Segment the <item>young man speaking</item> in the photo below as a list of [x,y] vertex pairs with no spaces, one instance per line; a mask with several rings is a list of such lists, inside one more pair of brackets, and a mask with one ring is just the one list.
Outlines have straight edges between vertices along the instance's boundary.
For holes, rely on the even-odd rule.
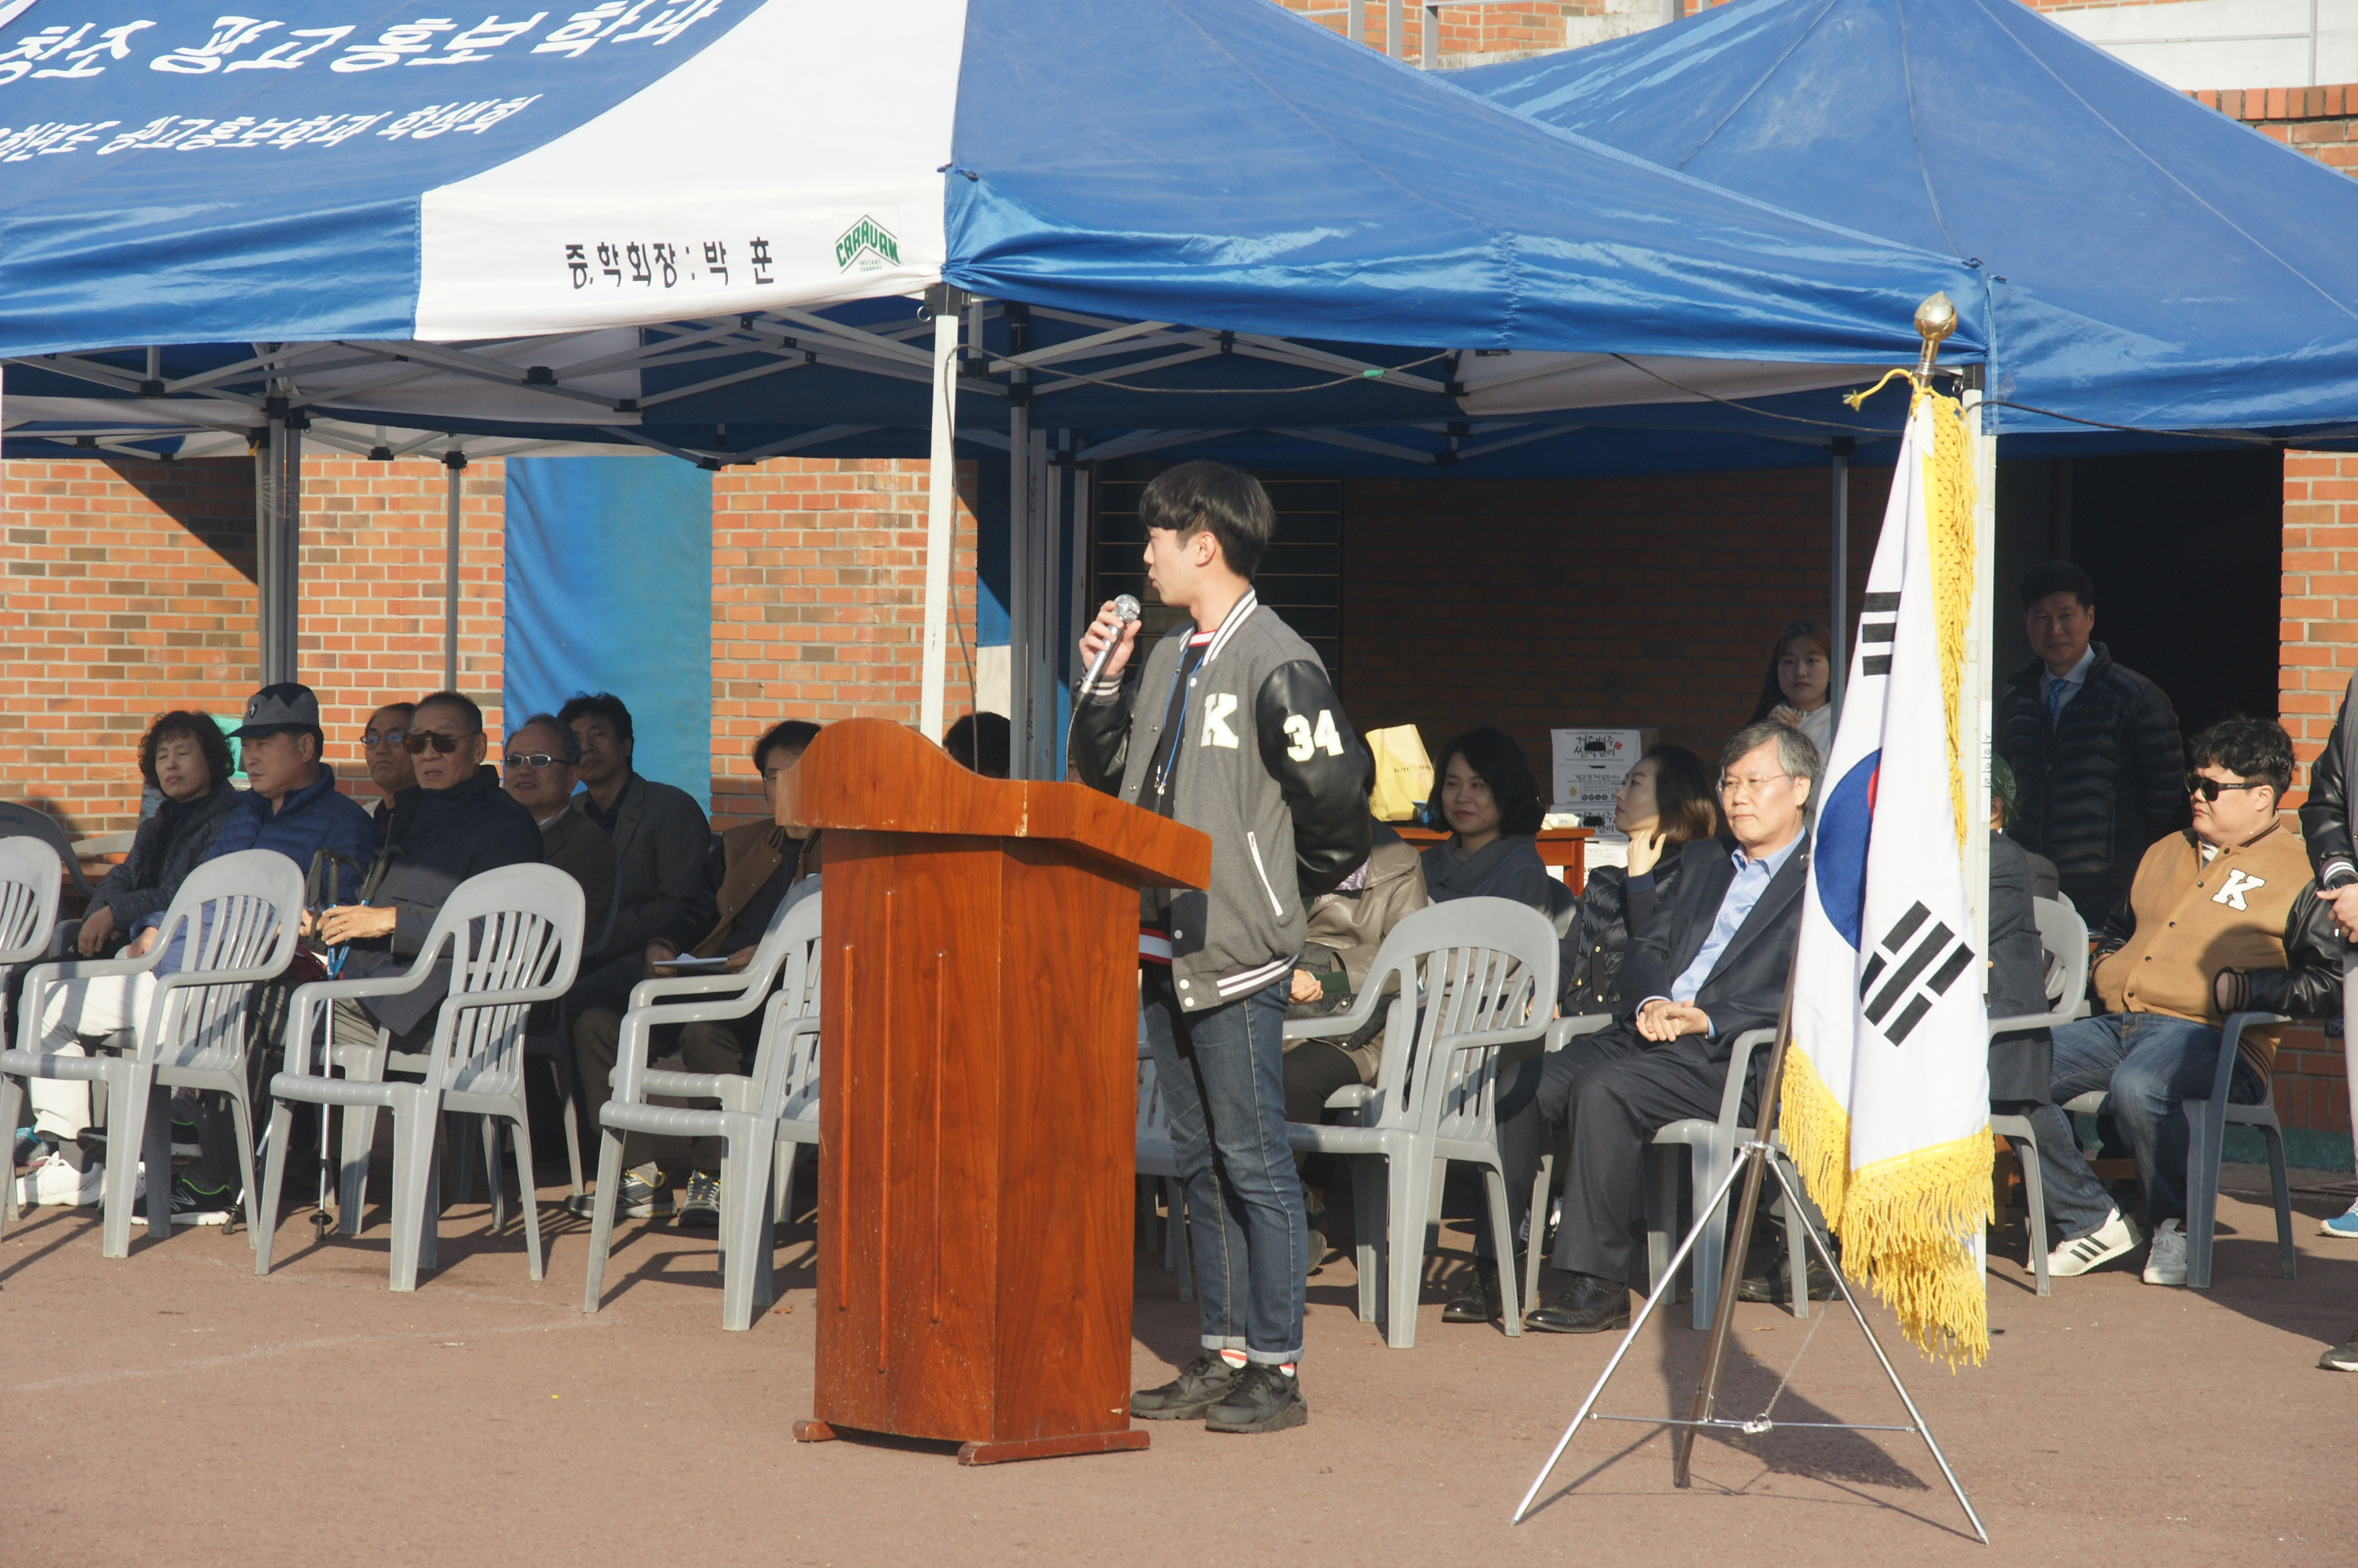
[[1209,834],[1214,843],[1209,891],[1145,890],[1141,920],[1141,1013],[1185,1190],[1205,1349],[1171,1384],[1134,1395],[1132,1414],[1155,1421],[1205,1418],[1210,1430],[1261,1433],[1303,1424],[1308,1417],[1296,1369],[1303,1341],[1306,1218],[1284,1122],[1282,1033],[1293,966],[1304,937],[1306,903],[1359,871],[1370,853],[1370,758],[1347,719],[1317,654],[1256,597],[1250,579],[1272,535],[1272,506],[1257,480],[1217,462],[1194,461],[1160,474],[1141,496],[1148,578],[1162,601],[1188,616],[1136,661],[1137,622],[1122,623],[1109,601],[1079,643],[1085,668],[1111,646],[1103,674],[1081,683],[1075,706],[1071,757],[1081,781]]

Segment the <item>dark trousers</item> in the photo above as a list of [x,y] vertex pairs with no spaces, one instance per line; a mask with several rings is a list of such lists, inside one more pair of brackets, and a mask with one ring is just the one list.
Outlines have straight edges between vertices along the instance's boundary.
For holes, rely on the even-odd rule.
[[[763,1009],[758,1008],[741,1019],[654,1027],[647,1033],[650,1063],[677,1053],[688,1073],[739,1074],[749,1072],[758,1049]],[[611,1095],[611,1075],[619,1054],[622,1012],[600,1006],[578,1014],[573,1024],[573,1042],[586,1106],[602,1105]],[[630,1133],[624,1137],[622,1167],[626,1171],[651,1161],[672,1172],[687,1171],[717,1175],[720,1169],[724,1141],[716,1136],[692,1139]],[[702,1104],[654,1098],[654,1104]]]
[[[1327,1119],[1326,1100],[1336,1090],[1362,1083],[1357,1063],[1347,1053],[1330,1042],[1312,1040],[1293,1043],[1285,1049],[1283,1062],[1283,1092],[1287,1122],[1315,1126]],[[1305,1189],[1321,1192],[1332,1182],[1334,1160],[1325,1155],[1297,1155]]]
[[[1600,1066],[1639,1054],[1651,1047],[1629,1025],[1617,1024],[1598,1033],[1572,1038],[1562,1050],[1518,1064],[1499,1087],[1497,1103],[1498,1129],[1513,1232],[1522,1235],[1526,1212],[1542,1158],[1565,1131],[1576,1085]],[[1476,1254],[1488,1257],[1493,1250],[1487,1225],[1477,1234]],[[1531,1222],[1534,1233],[1544,1227],[1544,1214]],[[1569,1163],[1558,1177],[1568,1180],[1572,1168]]]
[[[1643,1276],[1645,1203],[1644,1152],[1655,1131],[1674,1120],[1717,1118],[1728,1067],[1725,1058],[1714,1060],[1704,1037],[1690,1036],[1597,1065],[1576,1079],[1570,1097],[1567,1118],[1571,1152],[1563,1194],[1563,1218],[1551,1261],[1556,1268],[1632,1283]],[[1757,1116],[1758,1081],[1746,1088],[1741,1115],[1747,1122]]]

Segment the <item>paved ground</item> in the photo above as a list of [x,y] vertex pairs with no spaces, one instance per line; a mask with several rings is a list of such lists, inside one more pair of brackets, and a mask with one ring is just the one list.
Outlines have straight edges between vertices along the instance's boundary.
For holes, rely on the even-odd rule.
[[[1434,1292],[1412,1351],[1392,1352],[1354,1317],[1347,1263],[1313,1281],[1306,1430],[1256,1439],[1158,1427],[1151,1452],[965,1470],[932,1446],[792,1443],[811,1383],[810,1275],[788,1267],[780,1308],[743,1336],[720,1332],[714,1248],[663,1227],[623,1230],[601,1314],[579,1311],[586,1227],[564,1215],[555,1187],[542,1193],[554,1250],[547,1282],[529,1282],[516,1229],[492,1238],[481,1205],[447,1216],[444,1271],[410,1296],[386,1291],[384,1228],[321,1249],[290,1219],[274,1276],[255,1279],[243,1236],[189,1230],[119,1262],[100,1260],[94,1211],[42,1210],[0,1242],[0,1380],[14,1462],[0,1487],[0,1563],[622,1564],[717,1560],[735,1551],[785,1563],[1727,1563],[1754,1547],[1784,1562],[1987,1563],[1921,1447],[1906,1436],[1792,1431],[1700,1446],[1693,1491],[1672,1492],[1660,1429],[1591,1426],[1574,1443],[1547,1506],[1513,1530],[1506,1518],[1611,1349],[1611,1338],[1522,1337],[1441,1325]],[[2319,1346],[2358,1324],[2358,1248],[2315,1236],[2314,1219],[2346,1203],[2346,1175],[2300,1193],[2300,1279],[2278,1279],[2266,1205],[2223,1200],[2217,1286],[2206,1294],[2149,1288],[2121,1269],[2067,1282],[2041,1302],[2013,1260],[1992,1267],[1993,1362],[1953,1376],[1893,1344],[1898,1365],[2008,1562],[2346,1564],[2358,1517],[2350,1471],[2358,1379],[2312,1369]],[[1851,1323],[1835,1317],[1816,1335],[1778,1411],[1790,1420],[1898,1421],[1898,1410]],[[1703,1336],[1675,1324],[1648,1332],[1603,1408],[1653,1414],[1689,1396]],[[1780,1309],[1742,1308],[1729,1405],[1758,1408],[1809,1333]],[[1193,1311],[1151,1260],[1141,1263],[1134,1357],[1139,1382],[1160,1381],[1193,1342]],[[808,1227],[787,1232],[781,1262],[799,1265],[810,1251]]]

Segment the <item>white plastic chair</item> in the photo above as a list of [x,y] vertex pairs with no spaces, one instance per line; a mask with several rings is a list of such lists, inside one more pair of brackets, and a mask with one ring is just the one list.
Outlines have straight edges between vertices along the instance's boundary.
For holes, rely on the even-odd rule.
[[[774,1188],[791,1179],[793,1153],[801,1140],[786,1134],[785,1122],[800,1120],[806,1101],[812,1142],[816,1142],[821,900],[815,892],[780,907],[741,979],[768,969],[733,999],[702,1002],[660,1002],[679,981],[641,981],[622,1021],[612,1095],[600,1109],[601,1141],[583,1311],[599,1311],[619,1187],[624,1133],[720,1138],[722,1145],[720,1238],[723,1259],[723,1328],[742,1331],[774,1297],[769,1230],[775,1213]],[[740,1019],[760,1005],[764,1011],[752,1073],[742,1075],[656,1071],[646,1065],[648,1033],[658,1025]],[[718,1099],[718,1109],[650,1104],[652,1095]],[[768,974],[784,971],[775,995],[769,995]]]
[[62,858],[54,848],[36,837],[0,838],[0,967],[11,966],[44,957],[49,951],[62,891]]
[[143,957],[41,964],[28,972],[24,985],[18,1038],[38,1043],[49,990],[72,980],[151,972],[176,944],[183,949],[178,971],[159,978],[129,1055],[46,1055],[30,1049],[0,1053],[0,1121],[15,1126],[21,1077],[78,1080],[103,1087],[115,1108],[115,1126],[102,1183],[102,1255],[127,1257],[132,1205],[140,1165],[126,1134],[135,1113],[144,1116],[147,1227],[152,1238],[171,1232],[168,1097],[155,1091],[183,1087],[226,1094],[232,1101],[249,1233],[255,1218],[252,1123],[245,1052],[250,1006],[257,984],[281,974],[294,952],[303,903],[303,874],[289,857],[269,850],[245,850],[204,862],[189,874],[164,915],[155,944]]
[[37,807],[16,803],[0,803],[0,841],[24,837],[47,845],[58,853],[60,873],[70,879],[75,890],[86,897],[93,890],[79,864],[81,847],[70,838],[59,822]]
[[[1377,1082],[1338,1089],[1328,1104],[1360,1111],[1358,1126],[1288,1124],[1290,1143],[1297,1150],[1351,1158],[1362,1320],[1372,1320],[1381,1301],[1388,1345],[1411,1348],[1440,1167],[1457,1160],[1485,1167],[1496,1255],[1511,1260],[1513,1239],[1496,1129],[1496,1081],[1503,1053],[1520,1044],[1537,1054],[1558,989],[1559,940],[1546,916],[1503,898],[1466,898],[1433,905],[1404,917],[1387,936],[1370,968],[1368,984],[1342,1015],[1287,1023],[1288,1039],[1347,1038],[1370,1021],[1379,1005],[1391,1009]],[[1520,1336],[1520,1316],[1510,1262],[1499,1270],[1507,1334]],[[1369,1165],[1378,1159],[1386,1164],[1386,1181],[1375,1182]]]
[[[575,979],[581,951],[584,902],[578,882],[556,867],[525,863],[485,871],[458,885],[443,903],[415,961],[405,973],[371,979],[309,982],[297,989],[290,1001],[285,1069],[271,1080],[274,1108],[256,1260],[257,1275],[268,1272],[284,1173],[286,1140],[293,1102],[392,1110],[395,1130],[391,1289],[414,1292],[419,1269],[436,1266],[439,1206],[438,1136],[445,1113],[495,1117],[513,1123],[531,1279],[544,1276],[524,1077],[524,1028],[532,1003],[560,998]],[[313,1054],[313,1035],[334,1000],[401,995],[424,984],[445,960],[449,984],[419,1082],[330,1076],[327,1057]],[[503,1224],[494,1179],[494,1227]]]
[[[1702,1203],[1718,1188],[1747,1132],[1742,1119],[1742,1102],[1754,1051],[1773,1044],[1775,1030],[1758,1028],[1734,1040],[1718,1116],[1714,1119],[1688,1119],[1658,1129],[1646,1153],[1649,1170],[1648,1237],[1650,1278],[1659,1284],[1677,1242],[1678,1147],[1685,1147],[1693,1202]],[[1711,1328],[1725,1272],[1727,1216],[1703,1227],[1691,1258],[1693,1325],[1699,1331]],[[1792,1315],[1806,1318],[1810,1312],[1802,1216],[1784,1215]],[[1763,1093],[1778,1093],[1777,1086],[1764,1086]],[[1747,1245],[1749,1238],[1736,1238],[1737,1246]]]
[[1136,1175],[1163,1181],[1167,1216],[1163,1248],[1165,1270],[1177,1275],[1180,1300],[1195,1299],[1186,1227],[1186,1202],[1184,1184],[1180,1177],[1152,1048],[1141,1041],[1138,1048],[1138,1092]]
[[[1989,1020],[1988,1035],[1993,1040],[2000,1034],[2061,1026],[2084,1013],[2089,956],[2087,931],[2082,917],[2066,902],[2041,898],[2033,900],[2033,913],[2048,963],[2046,993],[2051,1006],[2044,1013]],[[1990,1119],[1991,1130],[2015,1144],[2023,1179],[2037,1295],[2051,1296],[2048,1264],[2047,1223],[2035,1126],[2024,1116],[1995,1113]]]

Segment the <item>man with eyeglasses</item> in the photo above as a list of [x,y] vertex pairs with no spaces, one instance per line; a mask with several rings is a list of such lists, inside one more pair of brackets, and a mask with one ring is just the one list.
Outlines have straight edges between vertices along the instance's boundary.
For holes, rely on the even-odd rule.
[[[1537,1303],[1524,1316],[1525,1326],[1547,1333],[1593,1333],[1627,1326],[1630,1287],[1642,1270],[1646,1146],[1671,1121],[1717,1117],[1735,1039],[1749,1030],[1773,1026],[1779,1012],[1799,927],[1808,862],[1806,810],[1822,763],[1815,746],[1798,727],[1769,719],[1740,730],[1722,750],[1720,801],[1727,832],[1686,846],[1675,885],[1626,949],[1620,988],[1631,1010],[1606,1030],[1573,1040],[1540,1062],[1536,1093],[1502,1092],[1500,1138],[1509,1196],[1530,1194],[1541,1153],[1558,1133],[1570,1137],[1559,1228]],[[1755,1054],[1743,1114],[1753,1117],[1768,1053]],[[1651,876],[1629,878],[1631,891],[1648,892]]]
[[[2295,768],[2290,739],[2276,721],[2237,716],[2210,726],[2189,747],[2196,770],[2184,776],[2193,827],[2156,841],[2144,855],[2130,890],[2105,922],[2090,979],[2104,1012],[2052,1030],[2052,1103],[2034,1111],[2048,1217],[2064,1235],[2048,1260],[2050,1275],[2076,1276],[2136,1250],[2141,1238],[2091,1169],[2060,1106],[2081,1093],[2109,1091],[2111,1119],[2131,1145],[2152,1238],[2142,1279],[2150,1285],[2183,1285],[2186,1279],[2186,1170],[2189,1133],[2181,1101],[2209,1096],[2217,1071],[2222,1022],[2234,1011],[2261,1011],[2309,1018],[2340,1008],[2341,958],[2331,903],[2319,897],[2303,842],[2281,825],[2277,808]],[[2268,1083],[2277,1040],[2245,1032],[2230,1085],[2232,1102],[2256,1103]]]
[[370,776],[382,796],[371,813],[381,840],[388,827],[397,795],[416,783],[415,770],[405,744],[408,726],[415,711],[415,704],[400,700],[382,706],[368,720],[361,740]]
[[611,837],[580,808],[574,794],[580,760],[579,737],[550,714],[535,714],[511,734],[503,761],[503,783],[509,795],[530,812],[539,827],[545,861],[568,873],[583,889],[589,939],[594,942],[601,934],[614,900],[616,862]]

